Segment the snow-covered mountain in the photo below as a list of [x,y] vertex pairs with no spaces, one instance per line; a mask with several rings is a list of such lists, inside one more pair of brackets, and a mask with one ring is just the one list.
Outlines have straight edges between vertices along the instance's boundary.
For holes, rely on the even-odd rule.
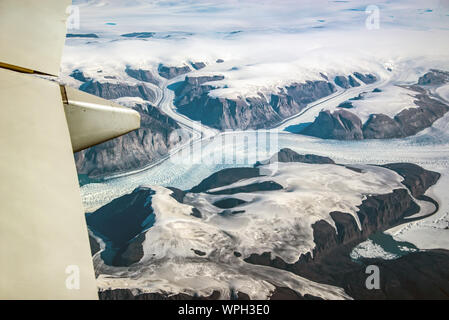
[[110,76],[120,76],[128,64],[137,69],[156,70],[160,64],[176,66],[193,62],[202,62],[208,65],[199,72],[220,74],[224,76],[221,87],[211,92],[212,96],[230,98],[256,96],[260,93],[274,93],[290,84],[322,79],[322,73],[331,79],[339,75],[349,75],[355,72],[379,74],[383,77],[390,75],[388,69],[399,72],[418,70],[424,71],[430,68],[448,68],[445,54],[448,50],[447,38],[448,10],[440,1],[426,2],[425,7],[421,1],[377,2],[380,15],[379,29],[366,29],[366,21],[370,14],[364,12],[370,3],[365,1],[352,2],[304,1],[264,1],[263,6],[260,2],[246,1],[233,2],[187,1],[172,2],[160,1],[82,1],[78,3],[80,11],[80,29],[72,31],[81,34],[96,33],[97,39],[69,38],[64,52],[63,73],[68,75],[75,69],[101,69]]
[[[431,198],[421,198],[428,188],[437,182],[440,175],[411,164],[392,164],[381,167],[364,165],[346,166],[333,163],[329,158],[300,155],[289,149],[283,149],[269,161],[262,162],[253,168],[230,168],[214,174],[186,193],[178,189],[152,186],[138,188],[131,193],[115,200],[87,216],[87,221],[91,232],[104,250],[95,253],[94,259],[101,293],[105,298],[123,298],[127,295],[169,298],[174,295],[226,298],[236,296],[268,299],[281,288],[289,288],[290,295],[326,298],[355,298],[380,296],[390,298],[405,293],[417,298],[421,294],[405,290],[384,290],[373,295],[365,288],[363,281],[355,286],[344,282],[349,272],[360,272],[361,266],[351,261],[349,254],[352,248],[373,234],[412,219],[421,219],[437,211]],[[427,273],[440,277],[433,267],[427,266]],[[420,260],[418,251],[413,257],[404,259]],[[340,289],[328,285],[345,288],[345,293]],[[327,285],[319,284],[305,279],[310,279]],[[399,268],[392,275],[402,272]]]
[[407,86],[387,87],[385,92],[377,88],[370,92],[364,92],[338,105],[333,112],[327,110],[321,111],[312,123],[298,133],[324,138],[348,140],[369,139],[382,139],[401,138],[414,135],[430,126],[437,120],[443,117],[449,110],[449,104],[434,92],[446,86],[449,81],[449,72],[437,70],[431,70],[419,78],[417,85]]

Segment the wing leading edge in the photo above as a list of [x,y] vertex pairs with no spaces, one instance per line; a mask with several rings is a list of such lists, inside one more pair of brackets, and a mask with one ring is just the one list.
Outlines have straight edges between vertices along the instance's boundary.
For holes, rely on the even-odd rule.
[[84,211],[81,200],[73,152],[105,141],[139,128],[141,119],[137,112],[68,87],[62,87],[56,82],[36,77],[32,73],[58,75],[65,34],[66,8],[71,4],[71,0],[0,0],[0,28],[5,31],[0,34],[0,146],[2,150],[0,154],[0,299],[98,299],[97,290]]

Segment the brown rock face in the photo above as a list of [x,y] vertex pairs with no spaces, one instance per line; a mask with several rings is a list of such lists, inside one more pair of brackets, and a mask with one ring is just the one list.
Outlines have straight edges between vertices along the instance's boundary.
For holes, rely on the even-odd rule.
[[449,82],[449,72],[444,71],[440,70],[432,69],[431,70],[419,78],[418,83],[420,85],[441,85]]
[[308,103],[329,95],[335,91],[335,87],[329,81],[308,81],[304,83],[296,83],[282,89],[281,93],[271,95],[267,97],[261,94],[255,97],[241,98],[219,98],[209,96],[209,92],[217,87],[212,84],[204,84],[208,82],[222,80],[224,76],[216,75],[217,76],[197,77],[186,77],[185,81],[181,83],[176,87],[175,92],[176,97],[175,104],[180,112],[194,120],[200,121],[204,124],[221,130],[228,129],[255,129],[271,127],[284,119],[301,111]]
[[220,294],[218,291],[214,291],[210,296],[205,297],[188,295],[183,293],[172,295],[168,293],[167,294],[161,293],[138,293],[134,295],[131,290],[127,289],[114,289],[110,290],[99,291],[99,299],[102,300],[216,300],[220,298]]
[[253,167],[259,167],[259,166],[277,162],[286,163],[291,162],[295,162],[315,164],[334,164],[335,162],[331,159],[327,157],[320,156],[311,154],[299,154],[292,150],[288,148],[284,148],[267,160],[262,161],[258,161]]
[[141,114],[141,128],[125,135],[101,144],[82,151],[75,154],[75,161],[79,175],[86,175],[90,178],[97,178],[121,172],[142,168],[167,154],[170,149],[183,140],[180,136],[172,135],[175,131],[180,128],[174,120],[163,114],[157,109],[149,105],[144,106],[138,105],[134,108]]
[[399,123],[398,123],[388,116],[381,114],[374,114],[369,117],[368,121],[364,124],[363,129],[363,134],[365,139],[385,139],[402,137],[404,135],[401,128]]
[[325,111],[321,111],[313,123],[300,132],[301,134],[313,136],[325,139],[350,140],[359,140],[363,139],[362,126],[362,122],[357,116],[350,112],[345,110],[337,110],[332,113],[327,110]]
[[372,114],[363,126],[360,119],[354,114],[345,110],[337,110],[332,113],[328,110],[320,112],[314,122],[302,130],[300,134],[308,135],[326,139],[349,140],[374,139],[384,139],[399,138],[411,136],[431,126],[437,120],[449,111],[449,106],[424,94],[418,94],[415,103],[418,107],[404,110],[399,113],[393,118],[383,114]]
[[158,81],[154,76],[151,71],[147,70],[139,69],[134,69],[130,67],[127,67],[125,71],[129,76],[138,80],[151,83],[158,85]]
[[375,82],[377,81],[377,77],[371,74],[363,74],[358,72],[354,72],[354,74],[346,77],[347,76],[336,76],[334,79],[335,84],[342,88],[347,89],[360,86],[360,83],[352,76],[354,75],[358,80],[366,84],[370,84]]
[[197,193],[204,192],[208,190],[228,185],[243,179],[246,179],[260,176],[259,168],[228,168],[215,173],[205,179],[198,185],[192,188],[189,192]]
[[[314,122],[302,130],[300,134],[308,135],[326,139],[349,140],[372,139],[385,139],[400,138],[412,136],[429,127],[437,120],[444,116],[449,110],[449,105],[438,100],[427,92],[425,88],[418,85],[441,85],[449,82],[449,73],[437,70],[432,70],[420,78],[417,85],[407,86],[405,88],[417,92],[416,99],[414,102],[417,107],[403,110],[397,114],[392,118],[384,114],[372,114],[362,127],[361,121],[357,116],[349,111],[343,110],[338,110],[332,113],[329,111],[321,111],[314,121]],[[347,78],[336,78],[335,82],[344,88],[350,88],[350,81],[345,81]],[[365,75],[356,73],[354,74],[360,80],[370,84],[371,78]],[[381,90],[375,89],[375,93]]]
[[129,85],[125,83],[105,83],[89,80],[91,81],[86,82],[80,86],[80,90],[84,91],[91,94],[107,99],[115,99],[123,97],[139,97],[147,101],[154,102],[156,98],[155,92],[151,89],[143,84],[133,85]]
[[158,68],[158,72],[160,76],[167,79],[171,79],[175,77],[180,75],[185,74],[191,71],[190,67],[186,65],[177,67],[178,66],[166,66],[161,64]]
[[382,166],[396,172],[404,178],[403,184],[409,189],[414,197],[419,197],[423,195],[427,189],[437,183],[441,175],[440,173],[426,170],[419,166],[414,164],[408,163],[395,163],[391,164],[387,164]]

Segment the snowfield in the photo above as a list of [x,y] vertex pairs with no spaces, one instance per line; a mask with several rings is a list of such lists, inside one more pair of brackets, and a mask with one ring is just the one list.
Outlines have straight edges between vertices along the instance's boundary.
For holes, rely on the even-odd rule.
[[[74,33],[95,33],[100,38],[90,39],[69,38],[66,43],[62,66],[63,80],[75,69],[81,70],[92,79],[104,82],[136,82],[122,71],[128,66],[139,69],[153,70],[156,76],[159,64],[174,66],[190,65],[194,62],[204,62],[208,66],[190,75],[221,74],[226,78],[218,83],[221,88],[212,91],[209,95],[222,97],[255,96],[260,92],[267,94],[293,83],[311,80],[323,80],[323,75],[332,80],[337,75],[348,75],[354,72],[372,73],[383,79],[390,76],[391,71],[400,71],[404,78],[406,68],[415,73],[422,73],[431,67],[448,69],[449,63],[446,54],[449,50],[447,38],[449,17],[439,1],[428,1],[424,9],[422,1],[377,1],[382,17],[380,29],[370,30],[365,27],[367,1],[349,2],[307,1],[228,1],[224,2],[196,1],[167,2],[163,1],[106,1],[78,0],[73,3],[80,8],[81,30],[73,30]],[[152,32],[152,36],[142,38],[121,36],[137,32]],[[424,12],[429,7],[434,8],[433,12]],[[217,63],[218,58],[224,62]]]
[[436,90],[436,93],[440,95],[445,101],[449,101],[449,85],[445,85],[440,87]]
[[367,121],[371,114],[375,114],[382,113],[392,118],[401,111],[406,109],[418,107],[414,103],[416,92],[392,85],[388,86],[384,86],[383,91],[379,93],[369,92],[363,95],[362,100],[357,100],[351,101],[354,107],[353,109],[349,109],[349,111],[357,115],[361,119],[363,124]]

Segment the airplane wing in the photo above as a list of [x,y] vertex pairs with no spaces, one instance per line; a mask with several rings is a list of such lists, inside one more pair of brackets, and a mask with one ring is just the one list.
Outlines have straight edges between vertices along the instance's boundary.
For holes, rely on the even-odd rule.
[[140,124],[140,115],[136,111],[119,105],[112,102],[69,87],[61,86],[61,90],[63,98],[64,106],[72,144],[73,151],[76,152],[91,146],[101,143],[139,128]]
[[68,87],[62,87],[56,82],[37,77],[33,73],[58,75],[66,31],[65,22],[67,18],[66,9],[71,4],[71,0],[0,0],[0,98],[0,299],[98,299],[97,289],[89,243],[84,211],[81,200],[73,152],[94,145],[136,129],[140,126],[139,113]]
[[0,54],[0,66],[9,66],[18,70],[28,72],[35,72],[53,75],[59,75],[60,64],[66,32],[66,21],[67,17],[66,10],[71,4],[71,0],[45,0],[41,1],[29,0],[22,0],[18,1],[10,0],[2,0],[0,3],[0,40],[1,47]]

